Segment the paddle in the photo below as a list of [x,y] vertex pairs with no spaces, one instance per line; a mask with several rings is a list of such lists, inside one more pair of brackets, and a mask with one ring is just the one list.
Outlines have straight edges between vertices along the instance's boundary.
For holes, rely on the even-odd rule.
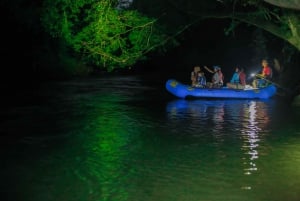
[[280,88],[285,90],[287,92],[291,92],[291,90],[282,86],[281,85],[270,80],[264,77],[260,74],[255,74],[254,76],[264,80],[267,81],[267,82],[272,84]]

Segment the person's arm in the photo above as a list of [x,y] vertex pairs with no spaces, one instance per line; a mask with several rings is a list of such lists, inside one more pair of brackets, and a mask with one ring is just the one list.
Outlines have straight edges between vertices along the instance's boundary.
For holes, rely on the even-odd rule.
[[214,71],[210,69],[206,66],[203,67],[209,72],[212,73],[214,73]]
[[224,81],[224,75],[220,70],[219,74],[220,72],[220,81],[223,85]]

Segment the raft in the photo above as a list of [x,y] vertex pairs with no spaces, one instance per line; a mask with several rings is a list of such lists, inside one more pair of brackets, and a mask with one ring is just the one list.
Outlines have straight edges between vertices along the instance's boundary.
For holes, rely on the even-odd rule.
[[165,85],[167,91],[177,97],[185,99],[186,98],[218,98],[241,99],[268,99],[272,97],[276,94],[277,88],[273,85],[272,84],[262,88],[254,88],[238,89],[234,89],[225,87],[219,88],[199,88],[184,84],[174,79],[168,79]]

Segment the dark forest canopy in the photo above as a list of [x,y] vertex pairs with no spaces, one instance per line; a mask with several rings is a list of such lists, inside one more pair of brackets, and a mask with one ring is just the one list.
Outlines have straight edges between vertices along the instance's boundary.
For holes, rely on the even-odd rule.
[[[212,18],[225,19],[232,19],[232,24],[228,27],[234,29],[238,24],[243,23],[248,24],[259,28],[271,33],[275,36],[280,38],[288,42],[297,49],[300,50],[300,40],[299,35],[300,27],[299,10],[286,9],[266,3],[260,0],[243,0],[239,1],[233,0],[205,1],[192,1],[187,2],[183,0],[174,1],[168,0],[167,1],[147,2],[137,2],[137,4],[141,4],[144,6],[137,5],[138,9],[141,9],[143,13],[155,14],[157,11],[156,17],[160,17],[162,12],[166,15],[161,18],[166,19],[166,26],[173,25],[173,27],[180,24],[185,25],[191,23],[197,23],[198,21]],[[153,8],[152,4],[157,5],[152,9],[157,9],[156,11],[150,10],[149,12],[149,7]]]
[[[300,54],[300,28],[299,1],[273,0],[216,0],[194,1],[178,0],[174,1],[168,0],[141,0],[137,1],[131,0],[76,0],[71,5],[69,0],[43,0],[39,1],[19,0],[12,1],[4,0],[0,2],[6,17],[4,33],[6,40],[3,46],[6,59],[20,56],[24,66],[30,66],[22,69],[22,71],[43,71],[43,67],[48,70],[74,74],[81,74],[93,69],[101,69],[109,71],[122,68],[126,69],[131,67],[141,60],[146,60],[152,55],[163,55],[184,43],[186,33],[195,30],[209,19],[216,19],[226,22],[222,35],[231,34],[242,25],[250,25],[254,32],[258,29],[269,33],[274,36],[276,42],[283,41],[278,45],[284,51],[289,50],[289,57]],[[298,62],[290,62],[292,58],[280,58],[282,63],[296,64]],[[13,58],[10,62],[17,62]],[[261,44],[263,49],[263,40]]]
[[[3,0],[2,4],[7,9],[7,15],[15,20],[13,24],[26,34],[31,32],[43,41],[37,41],[37,45],[41,43],[56,43],[53,48],[57,47],[61,60],[66,56],[78,60],[83,64],[105,69],[110,71],[116,68],[127,68],[133,65],[138,61],[146,59],[149,53],[154,52],[163,54],[179,44],[178,38],[191,26],[195,27],[199,22],[213,18],[222,20],[232,19],[224,33],[228,34],[233,31],[242,23],[262,29],[287,42],[299,51],[300,47],[300,18],[296,0],[285,1],[273,0],[266,1],[256,0],[221,0],[191,1],[179,0],[175,1],[167,0],[141,0],[137,1],[129,0],[78,0],[71,4],[65,0],[47,0],[32,2],[27,0],[9,1]],[[72,59],[64,62],[72,64]],[[291,4],[295,8],[290,10]],[[40,36],[46,37],[43,40]],[[47,38],[48,33],[51,37]]]

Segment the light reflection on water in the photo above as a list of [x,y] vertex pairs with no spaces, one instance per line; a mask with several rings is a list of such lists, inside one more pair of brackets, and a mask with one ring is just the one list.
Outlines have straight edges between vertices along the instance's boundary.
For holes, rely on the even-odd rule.
[[[255,101],[247,100],[176,100],[168,103],[166,107],[169,121],[178,128],[181,121],[188,119],[194,122],[194,124],[187,126],[193,128],[189,132],[202,138],[207,137],[206,134],[210,133],[216,137],[216,142],[218,148],[223,147],[227,140],[237,140],[236,139],[241,140],[240,148],[241,154],[240,158],[241,166],[237,166],[233,169],[241,168],[245,176],[250,178],[244,178],[240,175],[229,175],[241,181],[240,188],[243,190],[252,190],[259,191],[257,183],[252,180],[259,179],[259,175],[265,174],[263,168],[256,163],[262,155],[262,158],[270,154],[268,145],[266,142],[270,135],[272,137],[272,118],[278,118],[270,116],[274,111],[274,107],[277,106],[273,100],[263,101],[253,100]],[[225,148],[230,152],[229,146],[236,146],[229,142]],[[239,159],[227,158],[232,162]],[[228,175],[224,171],[224,176]],[[260,198],[255,199],[260,200]]]
[[187,200],[191,201],[206,200],[221,201],[225,200],[240,201],[286,200],[295,201],[299,200],[300,156],[300,129],[292,112],[285,108],[281,110],[275,101],[241,100],[167,100],[160,96],[164,88],[144,85],[141,79],[133,77],[74,81],[58,84],[42,93],[42,97],[47,97],[46,101],[37,105],[33,104],[12,109],[10,115],[16,118],[11,118],[1,124],[1,129],[7,132],[16,131],[24,135],[7,149],[2,148],[5,157],[1,173],[3,189],[7,191],[7,197],[15,196],[13,200],[31,201],[46,200],[73,200],[134,201],[138,200],[149,201],[180,201]]
[[[246,161],[243,163],[247,166],[249,166],[244,169],[245,170],[245,174],[250,175],[252,171],[256,171],[257,169],[255,162],[255,161],[259,156],[259,154],[257,150],[259,146],[259,140],[260,142],[259,135],[259,131],[262,129],[257,126],[257,122],[256,119],[259,115],[261,113],[263,113],[264,108],[257,108],[256,106],[258,105],[257,102],[251,102],[248,109],[249,113],[248,120],[248,125],[245,125],[245,129],[242,130],[242,137],[244,137],[244,143],[242,147],[243,150],[249,155],[249,159],[247,161],[247,158],[242,158]],[[250,188],[252,187],[247,187]]]

